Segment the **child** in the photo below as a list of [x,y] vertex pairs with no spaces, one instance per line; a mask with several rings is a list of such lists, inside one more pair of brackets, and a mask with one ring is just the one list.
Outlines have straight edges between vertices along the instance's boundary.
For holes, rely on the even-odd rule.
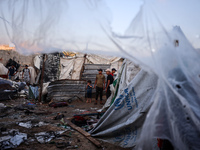
[[91,80],[88,80],[86,88],[87,90],[87,99],[86,103],[89,103],[89,99],[91,104],[92,99],[92,89]]

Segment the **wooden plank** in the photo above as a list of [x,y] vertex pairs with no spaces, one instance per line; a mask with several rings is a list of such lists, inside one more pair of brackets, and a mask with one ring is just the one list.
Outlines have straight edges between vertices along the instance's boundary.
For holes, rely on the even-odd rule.
[[96,146],[99,148],[101,147],[101,143],[95,139],[91,137],[91,135],[87,132],[85,131],[81,128],[72,123],[70,120],[66,120],[67,125],[68,125],[74,129],[76,130],[83,135],[91,142]]

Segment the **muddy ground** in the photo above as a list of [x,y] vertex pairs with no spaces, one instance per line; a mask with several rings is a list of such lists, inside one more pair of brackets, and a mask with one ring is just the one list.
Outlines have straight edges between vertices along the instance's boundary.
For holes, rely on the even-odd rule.
[[[12,129],[18,129],[20,133],[27,133],[27,140],[14,149],[27,150],[39,150],[37,149],[44,150],[70,149],[87,150],[95,150],[99,149],[108,150],[130,150],[128,149],[124,149],[120,147],[98,140],[101,144],[103,148],[98,148],[92,143],[84,136],[78,132],[72,129],[68,126],[61,126],[64,124],[59,120],[54,120],[58,113],[62,113],[65,119],[73,117],[74,114],[78,114],[85,111],[92,112],[103,107],[99,104],[94,106],[94,99],[92,103],[88,103],[79,100],[75,100],[67,106],[63,107],[54,108],[47,105],[49,104],[42,104],[36,103],[36,105],[31,105],[27,106],[27,102],[34,102],[21,97],[20,99],[12,100],[1,101],[0,103],[2,103],[8,107],[1,109],[0,116],[0,129],[1,127],[0,137],[5,136],[2,132],[7,132]],[[65,132],[59,136],[53,139],[49,142],[43,143],[44,144],[39,143],[35,136],[36,133],[45,132],[49,132],[53,133],[56,131],[65,131]],[[36,125],[35,127],[27,128],[20,126],[19,127],[19,123],[25,123],[29,121],[31,121],[32,125]],[[40,126],[37,124],[42,121],[44,124]],[[63,148],[57,148],[61,146]]]

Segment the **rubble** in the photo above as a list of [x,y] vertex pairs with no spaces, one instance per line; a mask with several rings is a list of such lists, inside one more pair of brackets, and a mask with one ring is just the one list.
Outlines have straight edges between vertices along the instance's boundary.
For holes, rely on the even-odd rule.
[[13,129],[9,131],[6,136],[0,137],[0,148],[3,149],[8,149],[15,148],[25,141],[27,140],[27,134],[25,133],[21,133],[17,130]]

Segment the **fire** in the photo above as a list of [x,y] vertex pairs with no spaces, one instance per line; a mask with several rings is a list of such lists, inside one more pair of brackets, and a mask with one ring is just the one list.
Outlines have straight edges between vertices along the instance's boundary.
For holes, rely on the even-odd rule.
[[15,50],[15,47],[11,47],[8,45],[0,45],[0,50]]

